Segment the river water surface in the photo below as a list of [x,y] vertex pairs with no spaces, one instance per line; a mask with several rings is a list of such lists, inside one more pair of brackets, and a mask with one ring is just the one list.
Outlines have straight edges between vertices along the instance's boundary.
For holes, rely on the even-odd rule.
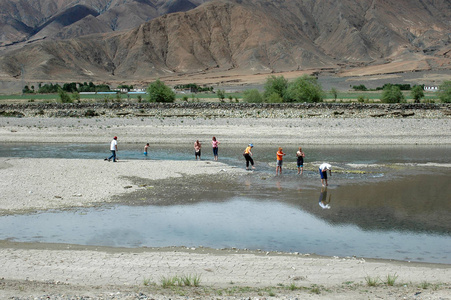
[[[269,251],[284,251],[334,256],[353,256],[451,264],[451,154],[451,148],[418,146],[400,147],[305,147],[306,161],[304,176],[297,176],[295,164],[296,147],[285,147],[284,176],[275,176],[275,154],[278,146],[256,145],[253,149],[257,170],[235,179],[225,176],[195,176],[183,179],[171,179],[154,182],[143,182],[155,187],[118,198],[118,204],[92,208],[37,212],[33,214],[0,216],[0,239],[27,242],[64,243],[121,247],[158,247],[173,246],[259,249]],[[32,145],[4,144],[0,146],[0,156],[102,159],[108,154],[108,145],[83,145],[37,144]],[[190,160],[194,158],[191,146],[153,145],[148,157],[143,157],[141,145],[120,145],[119,159]],[[242,145],[220,146],[219,159],[232,167],[243,167]],[[328,188],[322,188],[316,168],[321,161],[330,162],[335,168]],[[213,159],[210,147],[204,147],[202,157],[207,160]]]

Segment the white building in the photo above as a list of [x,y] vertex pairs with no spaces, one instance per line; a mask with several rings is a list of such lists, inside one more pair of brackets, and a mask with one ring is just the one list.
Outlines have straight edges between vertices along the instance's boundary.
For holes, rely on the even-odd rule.
[[438,87],[434,86],[424,86],[424,91],[433,92],[434,92],[438,91]]

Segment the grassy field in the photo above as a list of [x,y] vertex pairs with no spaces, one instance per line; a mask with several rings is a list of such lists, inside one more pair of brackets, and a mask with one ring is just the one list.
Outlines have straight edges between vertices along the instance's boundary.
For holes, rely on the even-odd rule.
[[[353,102],[358,101],[359,97],[365,101],[363,102],[379,102],[382,95],[382,91],[350,91],[348,92],[338,92],[336,99],[335,99],[333,93],[327,92],[324,101],[329,102]],[[0,103],[19,103],[42,102],[60,102],[58,94],[29,94],[19,95],[0,95]],[[83,101],[104,102],[121,101],[139,101],[140,98],[143,102],[147,100],[147,95],[129,95],[125,94],[111,95],[94,94],[96,95],[80,95],[80,100]],[[199,93],[195,94],[176,94],[176,101],[186,101],[217,102],[219,101],[218,96],[214,93]],[[241,103],[243,99],[243,93],[226,93],[224,102],[236,102],[236,98]],[[425,92],[425,96],[422,100],[422,102],[439,102],[437,95],[433,92]],[[409,91],[404,91],[403,93],[407,102],[414,102]]]

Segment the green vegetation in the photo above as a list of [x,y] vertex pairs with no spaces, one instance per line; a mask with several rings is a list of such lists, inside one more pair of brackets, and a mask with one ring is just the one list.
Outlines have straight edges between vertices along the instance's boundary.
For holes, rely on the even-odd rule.
[[405,102],[405,98],[399,86],[395,85],[392,85],[388,84],[387,86],[386,84],[382,94],[381,101],[385,103],[398,103]]
[[[282,76],[271,76],[267,78],[264,88],[263,98],[265,102],[273,103],[292,102],[319,102],[323,101],[325,94],[322,89],[316,78],[312,76],[305,75],[294,80],[295,81],[290,82]],[[257,93],[254,91],[252,95],[254,100],[259,100]]]
[[68,93],[61,89],[59,89],[58,92],[59,97],[61,102],[64,103],[71,103],[73,102],[71,97],[70,97]]
[[451,103],[451,81],[444,81],[439,87],[439,89],[438,96],[441,101],[445,103]]
[[263,95],[265,100],[271,103],[278,102],[283,102],[279,100],[284,98],[284,96],[288,87],[288,80],[281,76],[278,77],[273,75],[269,77],[268,77],[264,86],[264,93]]
[[212,88],[214,87],[202,87],[194,83],[189,83],[191,84],[178,85],[174,86],[174,89],[179,90],[187,90],[189,89],[191,93],[195,93],[210,92],[212,93],[214,89]]
[[366,281],[368,286],[377,286],[380,280],[380,278],[378,277],[373,277],[375,278],[368,276],[366,276],[365,278],[365,282]]
[[167,86],[162,82],[158,79],[154,82],[150,83],[147,89],[148,98],[149,102],[165,102],[167,103],[174,102],[176,98],[175,92],[173,92],[171,88]]
[[189,275],[177,276],[178,275],[171,277],[162,277],[161,280],[161,285],[163,288],[167,288],[177,286],[191,286],[198,287],[200,284],[200,275]]
[[[398,84],[386,83],[381,87],[377,87],[376,90],[384,90],[389,87],[395,86],[399,88],[400,90],[407,91],[411,90],[411,85],[409,84]],[[424,88],[424,86],[421,87]]]
[[368,90],[365,85],[361,84],[357,86],[353,86],[353,89],[356,91],[366,91]]
[[287,102],[322,102],[324,98],[324,93],[318,81],[315,77],[305,75],[300,77],[289,83],[288,87],[286,91],[286,96],[284,97]]
[[226,95],[225,92],[225,90],[218,89],[216,94],[217,94],[218,99],[222,102],[223,102]]
[[338,92],[336,88],[332,88],[330,92],[333,96],[334,101],[335,101],[337,100]]
[[388,274],[386,280],[386,284],[390,286],[394,286],[395,282],[398,277],[398,276],[396,273],[392,275]]
[[315,294],[319,294],[318,295],[321,293],[321,289],[318,285],[314,284],[310,289],[311,292]]
[[263,101],[263,97],[261,93],[256,89],[249,89],[251,90],[246,90],[243,94],[243,100],[248,103],[262,103]]
[[[152,96],[148,95],[130,94],[125,95],[120,93],[110,96],[99,94],[83,94],[83,92],[111,92],[110,87],[104,84],[96,85],[92,82],[86,83],[66,83],[62,85],[50,83],[41,84],[37,87],[28,85],[23,88],[23,95],[0,95],[0,101],[7,99],[31,102],[62,102],[66,103],[86,101],[119,102],[126,100],[139,102],[146,97],[152,102],[167,102],[182,101],[186,102],[215,101],[236,103],[241,101],[249,103],[323,102],[321,101],[341,103],[346,102],[373,103],[393,103],[418,102],[432,103],[440,101],[446,103],[451,103],[451,81],[445,81],[440,87],[439,92],[424,92],[424,85],[396,84],[387,83],[380,87],[370,90],[362,84],[353,86],[353,91],[339,91],[335,88],[331,88],[327,93],[323,91],[315,77],[306,75],[289,81],[282,76],[272,76],[267,77],[263,91],[252,89],[241,92],[227,93],[222,88],[213,93],[213,87],[202,87],[194,83],[176,86],[175,89],[192,91],[190,95],[182,93],[175,94],[171,88],[166,86],[158,80],[150,84],[153,88]],[[122,84],[117,87],[130,91],[134,86]],[[69,98],[60,92],[60,90],[68,94]]]
[[411,97],[413,98],[415,103],[420,103],[420,101],[423,97],[424,99],[424,87],[417,85],[415,85],[411,90]]
[[27,84],[22,91],[23,94],[48,94],[57,93],[61,90],[68,93],[83,92],[110,92],[110,87],[105,84],[96,85],[92,82],[86,83],[87,82],[81,83],[77,83],[74,82],[70,83],[64,83],[62,87],[58,84],[51,83],[42,85],[42,83],[39,83],[37,92],[34,86],[29,87]]

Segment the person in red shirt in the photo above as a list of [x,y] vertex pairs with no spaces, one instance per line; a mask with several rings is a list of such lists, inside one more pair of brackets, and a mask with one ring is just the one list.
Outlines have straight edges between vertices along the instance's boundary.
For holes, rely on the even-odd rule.
[[277,159],[276,170],[276,174],[277,176],[280,172],[280,176],[282,174],[283,156],[286,155],[281,147],[279,147],[279,149],[277,153],[276,152]]

